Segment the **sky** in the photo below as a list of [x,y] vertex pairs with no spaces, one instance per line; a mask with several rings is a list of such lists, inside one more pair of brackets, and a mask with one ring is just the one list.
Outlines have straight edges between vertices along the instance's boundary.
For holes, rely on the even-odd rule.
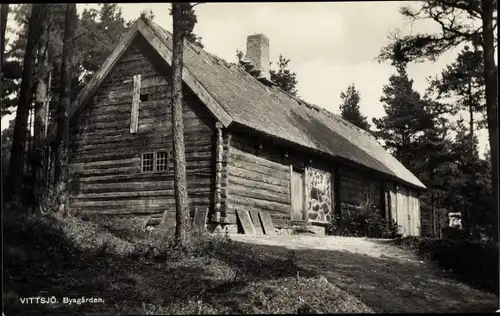
[[[339,113],[340,95],[353,82],[361,95],[361,111],[371,123],[372,118],[384,116],[383,106],[380,101],[383,85],[387,84],[389,77],[396,70],[388,63],[378,63],[375,59],[381,48],[389,42],[388,36],[391,31],[398,29],[404,34],[439,31],[439,26],[431,21],[408,22],[399,13],[399,8],[412,2],[396,1],[366,1],[368,2],[269,3],[208,3],[197,5],[195,9],[198,21],[193,32],[202,37],[205,50],[230,62],[236,62],[236,49],[246,51],[246,36],[261,32],[269,38],[271,61],[277,61],[280,54],[290,59],[289,68],[297,74],[299,97],[335,113]],[[444,67],[453,61],[458,50],[443,54],[436,62],[428,62],[408,65],[408,74],[414,81],[414,88],[423,95],[427,85],[427,77],[439,74]],[[168,3],[131,3],[120,4],[125,20],[135,20],[143,10],[152,10],[155,16],[154,21],[168,30],[172,29]],[[482,153],[488,143],[486,130],[479,132],[479,146]],[[98,8],[97,4],[79,4],[77,9],[80,13],[86,8]],[[2,129],[6,127],[12,116],[2,118]]]

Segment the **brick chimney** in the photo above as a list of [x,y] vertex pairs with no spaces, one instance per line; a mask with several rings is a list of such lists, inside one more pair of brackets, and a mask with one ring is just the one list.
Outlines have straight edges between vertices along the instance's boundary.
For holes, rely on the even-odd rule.
[[249,35],[247,38],[247,50],[246,55],[247,59],[251,61],[255,67],[255,69],[260,71],[260,75],[258,77],[265,79],[270,79],[270,60],[269,39],[263,34],[256,34],[254,35]]

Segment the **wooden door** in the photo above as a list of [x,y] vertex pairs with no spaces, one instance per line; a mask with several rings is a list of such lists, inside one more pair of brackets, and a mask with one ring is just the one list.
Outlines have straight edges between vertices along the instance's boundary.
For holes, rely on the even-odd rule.
[[400,187],[397,193],[397,221],[399,226],[400,224],[401,233],[403,236],[407,236],[409,232],[408,231],[408,224],[409,220],[408,205],[407,193],[405,189],[405,188]]
[[292,220],[304,220],[304,173],[298,170],[292,169],[291,176],[291,204],[292,212],[291,216]]

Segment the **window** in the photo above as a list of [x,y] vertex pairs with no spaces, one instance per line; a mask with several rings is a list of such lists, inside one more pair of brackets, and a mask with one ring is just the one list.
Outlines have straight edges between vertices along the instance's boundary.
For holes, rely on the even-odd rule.
[[145,93],[141,94],[140,95],[140,101],[143,102],[148,101],[149,99],[149,94]]
[[142,155],[142,172],[150,172],[154,171],[154,154],[152,153],[147,153]]
[[169,152],[157,152],[155,153],[148,153],[142,154],[142,172],[162,172],[169,171]]
[[158,152],[156,155],[156,171],[168,171],[168,153],[166,152]]

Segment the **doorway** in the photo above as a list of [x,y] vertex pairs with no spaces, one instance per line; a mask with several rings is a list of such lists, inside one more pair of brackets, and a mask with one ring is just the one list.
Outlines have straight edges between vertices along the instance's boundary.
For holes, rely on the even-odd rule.
[[291,212],[291,219],[294,220],[301,220],[299,221],[305,220],[305,201],[304,194],[305,192],[304,171],[296,168],[291,168]]

